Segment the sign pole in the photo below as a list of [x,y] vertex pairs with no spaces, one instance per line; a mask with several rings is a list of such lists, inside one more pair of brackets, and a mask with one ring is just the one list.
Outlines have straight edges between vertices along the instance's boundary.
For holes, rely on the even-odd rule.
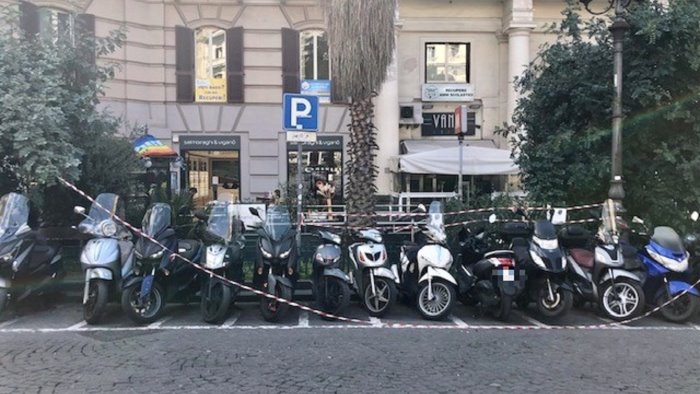
[[463,200],[463,146],[464,138],[461,132],[458,137],[459,143],[459,166],[458,189],[458,193],[461,203]]
[[300,251],[301,249],[301,233],[303,216],[302,207],[303,190],[302,179],[302,172],[303,168],[302,163],[302,143],[298,141],[297,150],[297,229],[296,236],[297,250]]

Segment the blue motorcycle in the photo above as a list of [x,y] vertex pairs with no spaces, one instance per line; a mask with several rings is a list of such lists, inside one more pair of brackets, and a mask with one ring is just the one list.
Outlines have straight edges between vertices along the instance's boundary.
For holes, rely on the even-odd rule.
[[[639,254],[648,271],[648,277],[643,286],[647,300],[653,301],[656,305],[661,306],[681,293],[685,292],[680,298],[660,310],[663,317],[669,321],[677,323],[685,322],[692,317],[700,305],[700,292],[692,286],[691,277],[691,272],[689,268],[689,255],[680,237],[671,227],[661,227],[655,227],[649,243],[641,250]],[[635,217],[632,222],[643,224],[642,220]]]

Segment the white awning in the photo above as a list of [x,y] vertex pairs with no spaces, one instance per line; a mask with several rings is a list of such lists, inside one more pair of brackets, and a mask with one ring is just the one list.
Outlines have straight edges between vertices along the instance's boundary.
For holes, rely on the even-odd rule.
[[[415,174],[427,174],[458,175],[460,166],[459,157],[459,145],[453,143],[451,147],[445,147],[400,155],[393,160],[396,172]],[[463,175],[501,175],[516,174],[520,171],[511,157],[511,152],[507,150],[469,145],[463,147]]]
[[[411,140],[403,140],[401,143],[401,148],[400,152],[403,154],[415,153],[458,146],[458,141],[456,137],[449,140],[431,140],[427,139]],[[474,146],[488,148],[496,148],[495,143],[491,140],[464,140],[464,146]]]

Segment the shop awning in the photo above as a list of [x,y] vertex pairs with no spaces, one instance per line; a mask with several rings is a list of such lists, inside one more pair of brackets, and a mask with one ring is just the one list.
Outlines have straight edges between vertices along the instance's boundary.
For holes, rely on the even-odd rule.
[[141,157],[177,157],[178,155],[173,149],[162,143],[153,136],[149,134],[147,134],[134,141],[134,151]]
[[[452,146],[404,154],[394,158],[394,171],[413,174],[425,174],[458,175],[460,165],[459,161],[460,149],[456,142],[452,142]],[[465,144],[463,148],[463,175],[500,175],[517,174],[519,169],[511,157],[511,152],[507,150]]]
[[[406,154],[422,152],[451,147],[458,146],[458,142],[455,136],[455,138],[448,140],[429,140],[425,139],[415,140],[405,140],[401,141],[401,154]],[[465,141],[465,145],[489,148],[496,148],[495,143],[491,140],[470,140]]]

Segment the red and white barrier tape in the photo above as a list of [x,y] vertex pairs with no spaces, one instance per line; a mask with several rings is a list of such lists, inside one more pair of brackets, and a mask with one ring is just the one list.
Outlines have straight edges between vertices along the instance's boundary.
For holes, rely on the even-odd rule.
[[[374,325],[369,321],[339,316],[315,309],[293,301],[278,297],[216,274],[215,272],[195,263],[174,251],[169,250],[166,246],[132,226],[124,220],[116,215],[112,215],[112,211],[102,206],[94,199],[71,183],[59,176],[59,181],[88,200],[95,206],[110,214],[114,220],[122,224],[140,236],[144,237],[164,250],[190,264],[197,269],[225,282],[275,301],[280,302],[329,319],[366,325]],[[619,322],[593,325],[568,325],[558,326],[554,325],[540,326],[498,326],[498,329],[511,330],[534,330],[589,329],[611,329],[637,321],[656,313],[688,293],[690,289],[686,289],[663,304],[639,316]],[[389,328],[420,328],[434,325],[391,323],[378,326]],[[692,288],[700,285],[700,279],[690,286]],[[468,325],[463,329],[478,329]]]

